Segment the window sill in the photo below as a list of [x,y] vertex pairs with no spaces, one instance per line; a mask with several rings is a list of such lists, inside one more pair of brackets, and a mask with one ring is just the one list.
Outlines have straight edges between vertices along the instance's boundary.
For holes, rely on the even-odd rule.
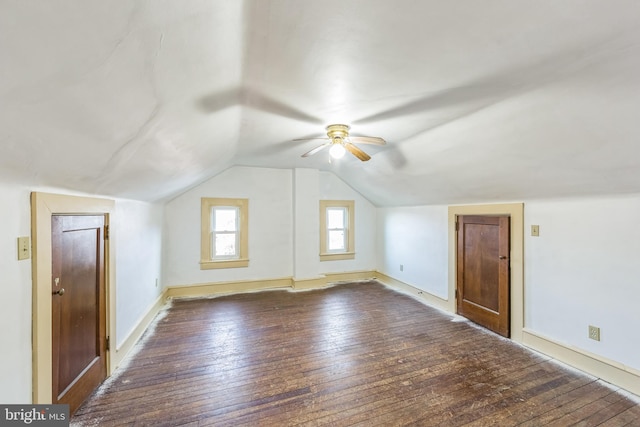
[[200,261],[200,269],[203,270],[214,269],[233,268],[237,268],[248,267],[249,263],[249,259],[237,259],[235,260],[209,261]]
[[320,261],[324,261],[345,260],[354,259],[355,257],[355,252],[343,252],[341,253],[321,253],[320,256]]

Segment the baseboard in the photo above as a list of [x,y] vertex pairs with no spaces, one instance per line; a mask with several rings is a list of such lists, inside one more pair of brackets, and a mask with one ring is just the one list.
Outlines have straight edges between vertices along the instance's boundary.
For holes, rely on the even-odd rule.
[[375,272],[377,280],[383,284],[421,300],[430,305],[450,313],[455,313],[455,306],[448,301],[406,283],[398,280],[379,272]]
[[201,297],[215,295],[235,293],[250,292],[265,290],[287,288],[292,288],[292,283],[291,278],[276,278],[278,279],[255,280],[228,282],[218,282],[198,284],[193,285],[177,286],[168,287],[166,291],[168,298],[182,298]]
[[166,290],[160,294],[147,312],[141,317],[136,326],[122,342],[119,346],[113,345],[109,368],[109,374],[110,376],[126,357],[147,329],[153,320],[165,304],[166,300]]
[[553,358],[601,379],[614,385],[622,388],[636,395],[640,396],[640,371],[634,369],[623,364],[566,344],[561,343],[543,335],[525,328],[523,331],[523,345]]
[[356,280],[373,279],[376,275],[375,271],[354,271],[350,272],[328,273],[327,274],[311,278],[282,278],[259,280],[254,280],[227,282],[216,282],[200,284],[179,286],[174,286],[167,288],[166,295],[167,298],[182,298],[201,297],[215,295],[248,292],[254,292],[263,290],[282,289],[304,290],[319,289],[341,282],[347,282]]
[[299,279],[301,278],[291,278],[291,285],[294,290],[307,290],[320,289],[326,287],[327,283],[326,276],[319,276],[321,277]]
[[368,280],[376,278],[378,274],[376,271],[370,270],[365,270],[363,271],[342,272],[336,273],[326,273],[325,276],[328,284],[333,284],[342,282],[346,282],[362,280]]
[[345,282],[350,282],[360,280],[370,280],[375,278],[376,272],[369,270],[364,271],[341,272],[337,273],[327,273],[321,276],[313,278],[305,279],[292,278],[292,285],[295,290],[305,290],[320,289],[340,283]]

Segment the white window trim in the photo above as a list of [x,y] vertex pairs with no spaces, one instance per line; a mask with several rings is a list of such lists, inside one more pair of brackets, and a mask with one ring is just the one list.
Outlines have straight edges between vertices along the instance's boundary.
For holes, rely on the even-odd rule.
[[[248,199],[216,198],[201,198],[201,251],[200,270],[208,269],[231,268],[248,267],[249,262],[248,253]],[[239,208],[238,234],[239,250],[238,255],[232,258],[213,258],[213,244],[212,240],[213,230],[211,230],[212,220],[211,221],[212,209],[215,207],[235,207]]]
[[[320,261],[346,260],[355,258],[355,204],[353,200],[320,200]],[[345,251],[329,251],[327,241],[327,208],[333,208],[340,207],[346,209],[347,213],[347,218],[346,231],[347,237],[346,242],[347,246]]]

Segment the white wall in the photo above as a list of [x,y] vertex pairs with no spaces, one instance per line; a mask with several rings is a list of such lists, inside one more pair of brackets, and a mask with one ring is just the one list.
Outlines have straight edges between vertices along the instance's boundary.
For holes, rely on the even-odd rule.
[[[640,195],[604,198],[536,201],[525,202],[524,268],[525,272],[524,295],[525,328],[562,344],[595,354],[635,369],[640,369],[640,289],[640,228],[636,224],[640,214]],[[416,207],[382,208],[378,210],[378,268],[382,273],[443,298],[447,297],[447,206],[422,206]],[[590,340],[587,331],[590,324],[601,328],[601,342]],[[529,236],[531,224],[540,225],[540,237]],[[404,264],[404,272],[399,271],[399,264]]]
[[296,280],[317,278],[320,272],[319,247],[320,231],[318,225],[320,221],[319,206],[319,171],[315,169],[305,169],[299,168],[294,170],[293,196],[294,224],[294,241],[293,254],[294,270],[293,275]]
[[6,186],[0,183],[0,200],[3,205],[0,223],[0,303],[0,344],[2,349],[0,353],[0,402],[6,404],[31,402],[31,260],[17,261],[17,236],[30,236],[30,192],[23,188]]
[[[165,233],[164,270],[165,284],[169,286],[192,285],[196,284],[248,280],[255,280],[290,277],[294,274],[292,257],[293,249],[292,170],[242,167],[233,167],[181,195],[165,205]],[[200,270],[200,229],[201,225],[200,210],[202,197],[239,198],[249,198],[249,266],[245,268],[236,268],[205,270]]]
[[[376,260],[375,248],[376,244],[376,209],[372,204],[333,174],[309,169],[288,170],[246,167],[233,167],[181,195],[167,204],[165,208],[165,228],[164,277],[168,286],[179,286],[232,281],[271,279],[294,277],[298,279],[315,278],[326,273],[368,270],[375,270]],[[207,270],[200,270],[200,201],[201,197],[249,198],[249,267]],[[355,201],[356,221],[356,255],[354,260],[319,262],[319,199],[342,199]]]
[[[533,201],[525,204],[525,327],[556,340],[605,357],[640,370],[640,242],[640,228],[637,224],[640,213],[640,195],[623,197],[556,201]],[[588,339],[588,325],[601,327],[601,342]],[[540,237],[530,237],[530,227],[533,223],[540,226]]]
[[162,246],[162,223],[163,207],[159,205],[127,200],[117,200],[116,204],[115,221],[113,233],[116,246],[116,346],[120,346],[147,313],[162,292],[163,288],[161,272]]
[[[0,183],[0,200],[5,207],[0,220],[0,300],[0,340],[2,347],[0,354],[0,403],[32,403],[32,340],[32,295],[31,260],[17,261],[17,236],[31,236],[30,188]],[[119,304],[126,304],[127,308],[120,307],[116,311],[116,341],[122,341],[124,335],[134,327],[140,313],[150,307],[159,291],[155,289],[155,279],[160,273],[160,259],[161,207],[140,202],[116,200],[116,214],[111,218],[112,234],[112,244],[116,251],[116,295]],[[48,188],[46,192],[57,192]]]
[[[377,231],[379,240],[378,251],[378,270],[386,275],[411,285],[417,288],[444,299],[448,298],[448,253],[447,246],[448,230],[447,225],[448,211],[446,206],[423,206],[419,207],[383,208],[378,209]],[[400,272],[400,265],[404,267]]]

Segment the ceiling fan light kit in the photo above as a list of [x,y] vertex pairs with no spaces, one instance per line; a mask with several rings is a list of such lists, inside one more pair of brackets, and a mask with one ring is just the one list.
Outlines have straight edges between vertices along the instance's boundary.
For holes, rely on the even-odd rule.
[[378,137],[366,137],[350,136],[349,133],[350,126],[342,124],[334,124],[326,127],[327,134],[327,138],[311,138],[295,139],[294,141],[317,139],[327,140],[327,142],[303,154],[302,157],[308,157],[320,151],[325,147],[330,146],[329,154],[332,158],[337,159],[342,158],[347,150],[361,161],[368,161],[371,157],[361,149],[354,145],[354,143],[360,143],[378,145],[385,145],[386,141],[382,138]]
[[343,157],[346,151],[346,150],[342,144],[338,143],[333,143],[329,151],[330,156],[335,159],[339,159]]

